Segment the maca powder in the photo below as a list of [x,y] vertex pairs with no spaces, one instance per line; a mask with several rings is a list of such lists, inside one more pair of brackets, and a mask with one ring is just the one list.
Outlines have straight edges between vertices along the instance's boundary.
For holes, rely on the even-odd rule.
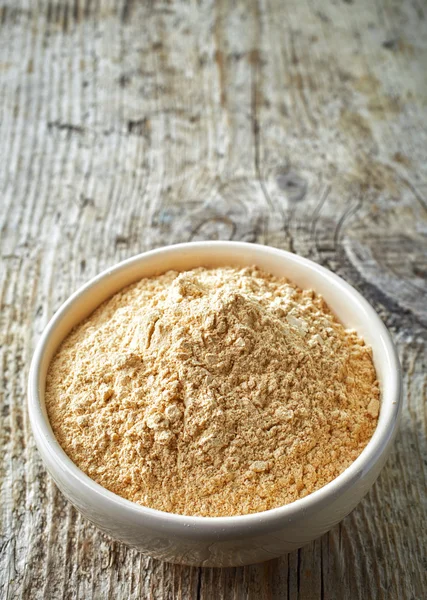
[[367,444],[376,427],[380,403],[379,389],[370,348],[352,330],[346,330],[331,312],[323,299],[312,291],[303,291],[288,281],[252,268],[227,267],[211,269],[199,268],[181,273],[171,271],[156,277],[143,279],[116,294],[73,330],[60,347],[49,368],[46,393],[47,410],[56,437],[68,456],[91,478],[109,490],[139,504],[165,511],[187,515],[220,516],[248,514],[280,506],[312,493],[335,478],[355,460]]

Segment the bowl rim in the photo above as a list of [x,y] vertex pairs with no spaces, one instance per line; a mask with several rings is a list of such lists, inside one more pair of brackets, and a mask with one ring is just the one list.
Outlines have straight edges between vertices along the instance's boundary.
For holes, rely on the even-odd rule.
[[[401,369],[396,349],[389,332],[374,309],[362,295],[343,279],[331,271],[311,260],[290,252],[269,246],[237,241],[204,241],[169,245],[132,256],[104,270],[80,287],[62,304],[49,321],[36,346],[31,363],[28,380],[28,409],[33,434],[47,471],[52,472],[46,464],[45,453],[49,454],[58,468],[70,477],[74,485],[85,491],[92,504],[97,501],[109,506],[154,522],[158,521],[159,526],[167,525],[189,535],[189,526],[209,532],[223,533],[247,530],[249,526],[252,532],[268,525],[272,528],[279,521],[292,521],[300,514],[310,514],[324,507],[347,490],[374,465],[392,443],[398,424],[402,403],[402,384]],[[159,510],[137,504],[108,490],[90,478],[71,460],[56,440],[48,419],[43,412],[44,400],[41,396],[39,385],[40,372],[43,356],[51,336],[62,319],[85,294],[111,275],[162,254],[175,253],[215,246],[232,249],[237,247],[254,250],[273,256],[279,256],[318,272],[337,288],[354,298],[365,315],[377,329],[387,358],[387,369],[385,374],[389,379],[391,391],[387,398],[381,400],[390,406],[388,418],[380,428],[378,423],[373,435],[364,449],[354,462],[331,482],[302,498],[281,506],[264,511],[242,515],[213,517],[209,516],[188,516]]]

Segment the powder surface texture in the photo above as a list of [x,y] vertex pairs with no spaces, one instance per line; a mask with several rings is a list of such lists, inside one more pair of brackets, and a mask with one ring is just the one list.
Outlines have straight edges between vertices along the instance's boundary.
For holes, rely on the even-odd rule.
[[181,273],[171,271],[154,278],[143,279],[115,295],[72,331],[60,347],[49,367],[46,390],[47,411],[56,437],[68,456],[92,479],[113,492],[144,506],[186,515],[219,516],[246,514],[273,508],[299,499],[330,482],[352,463],[365,447],[376,427],[380,403],[379,389],[370,349],[354,331],[344,329],[320,296],[254,268],[224,268],[209,269],[201,268]]

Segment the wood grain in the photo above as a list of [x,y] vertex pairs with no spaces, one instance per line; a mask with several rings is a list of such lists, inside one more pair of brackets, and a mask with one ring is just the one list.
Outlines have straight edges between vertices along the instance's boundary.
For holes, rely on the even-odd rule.
[[[0,2],[0,129],[1,247],[0,296],[2,453],[0,465],[1,493],[0,597],[10,599],[198,598],[203,599],[422,599],[427,589],[426,413],[427,377],[427,6],[421,1],[260,0],[256,2],[178,2],[10,0]],[[28,368],[34,346],[49,318],[70,293],[102,269],[136,253],[166,244],[199,239],[233,239],[264,243],[291,250],[331,268],[360,290],[378,311],[396,339],[404,371],[405,404],[401,429],[392,455],[376,485],[359,507],[334,530],[300,551],[269,563],[236,569],[196,569],[159,563],[108,539],[77,514],[46,475],[31,436],[25,402]]]

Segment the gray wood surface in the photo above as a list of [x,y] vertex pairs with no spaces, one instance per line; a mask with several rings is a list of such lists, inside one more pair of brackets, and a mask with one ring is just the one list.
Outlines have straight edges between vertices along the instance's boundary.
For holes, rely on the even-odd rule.
[[[1,494],[0,598],[12,599],[196,598],[311,599],[421,599],[427,596],[426,415],[427,311],[427,5],[424,0],[260,0],[256,2],[155,2],[87,0],[57,1],[0,1],[0,39],[1,339]],[[157,562],[108,539],[77,514],[46,475],[32,439],[25,402],[28,368],[34,346],[49,318],[70,293],[101,270],[133,254],[166,244],[198,239],[226,239],[255,241],[298,252],[332,269],[360,290],[379,312],[396,340],[404,370],[405,402],[401,429],[392,455],[376,485],[359,507],[334,530],[296,553],[261,565],[223,570],[188,568]]]

